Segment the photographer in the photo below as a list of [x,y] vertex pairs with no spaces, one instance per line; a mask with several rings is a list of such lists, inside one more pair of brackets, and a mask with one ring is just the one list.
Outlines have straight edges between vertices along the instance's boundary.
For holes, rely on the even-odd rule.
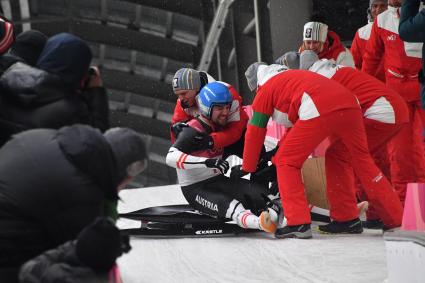
[[36,128],[48,128],[57,129],[63,126],[77,123],[90,125],[103,131],[109,128],[109,112],[107,95],[98,69],[94,67],[89,68],[92,56],[89,46],[79,38],[69,33],[61,33],[48,39],[35,68],[21,62],[16,63],[9,67],[0,78],[2,103],[0,107],[0,146],[4,144],[12,135],[25,130]]
[[[425,10],[423,9],[419,11],[420,3],[422,1],[423,4],[425,4],[424,0],[408,0],[404,0],[402,5],[399,28],[399,33],[402,40],[409,42],[425,42]],[[425,48],[422,46],[422,69],[419,74],[419,79],[421,83],[421,94],[422,108],[425,108],[425,78],[424,74],[425,66]]]

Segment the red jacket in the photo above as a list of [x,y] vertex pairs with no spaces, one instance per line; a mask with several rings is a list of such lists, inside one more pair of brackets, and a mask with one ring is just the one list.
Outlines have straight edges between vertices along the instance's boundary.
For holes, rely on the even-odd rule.
[[[232,95],[233,99],[231,110],[229,117],[228,124],[220,131],[211,133],[211,137],[213,138],[214,144],[215,149],[223,148],[230,145],[234,143],[240,139],[246,127],[248,120],[248,116],[245,112],[242,107],[242,99],[235,89],[230,85],[224,82],[220,82],[227,86]],[[179,122],[185,122],[191,120],[199,114],[197,106],[185,109],[182,108],[180,100],[177,101],[172,119],[172,124]],[[171,132],[171,141],[174,142],[175,138]]]
[[371,34],[366,46],[363,62],[362,71],[374,75],[379,67],[382,57],[384,57],[385,63],[385,70],[386,82],[389,87],[397,91],[406,101],[410,102],[419,100],[419,90],[418,73],[421,68],[422,44],[416,43],[408,43],[401,40],[398,33],[399,19],[399,10],[390,6],[388,10],[378,15],[373,24]]
[[[351,48],[350,50],[353,57],[356,69],[362,70],[363,57],[365,50],[368,39],[369,40],[373,22],[369,22],[368,24],[358,29],[352,42]],[[379,68],[374,76],[385,83],[384,59],[382,58]]]
[[409,122],[408,110],[405,102],[399,94],[387,87],[382,82],[367,74],[349,67],[339,66],[332,64],[332,61],[326,60],[315,61],[309,70],[324,76],[341,84],[355,95],[359,101],[359,103],[365,118],[376,120],[385,123],[395,124]]
[[[260,75],[258,75],[260,85],[252,105],[253,115],[248,125],[245,137],[245,144],[243,156],[243,170],[247,172],[255,172],[259,156],[265,138],[267,123],[270,117],[277,123],[289,127],[293,126],[299,120],[306,120],[316,118],[328,113],[343,109],[359,109],[359,105],[353,94],[339,84],[312,72],[301,70],[293,70],[279,71],[275,74],[267,74],[268,79],[261,82]],[[270,69],[277,65],[272,65],[266,68]]]
[[[349,66],[354,67],[354,61],[352,56],[350,52],[342,43],[339,37],[336,33],[332,31],[328,31],[327,39],[324,44],[323,51],[318,54],[319,59],[332,59],[339,65]],[[304,51],[303,45],[299,50],[300,52]]]

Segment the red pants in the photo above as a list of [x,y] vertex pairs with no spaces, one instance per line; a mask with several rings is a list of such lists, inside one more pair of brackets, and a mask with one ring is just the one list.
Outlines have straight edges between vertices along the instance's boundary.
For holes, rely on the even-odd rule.
[[[381,147],[370,153],[375,163],[387,179],[391,182],[391,172],[390,163],[388,155],[387,144],[383,144]],[[356,178],[357,197],[361,201],[368,200],[366,193],[358,178]],[[373,205],[369,202],[369,206],[366,212],[366,220],[378,220],[379,217]]]
[[[347,163],[351,164],[366,190],[368,197],[376,206],[379,214],[386,226],[391,227],[401,226],[402,206],[387,180],[374,163],[369,153],[361,111],[356,109],[347,109],[338,111],[306,121],[299,120],[284,139],[274,159],[277,169],[279,189],[285,216],[289,225],[299,225],[311,222],[310,213],[304,190],[301,174],[301,168],[304,162],[317,145],[328,136],[334,141],[327,153],[326,158],[326,172],[327,180],[333,174],[336,180],[346,178],[354,184],[354,176],[350,166],[344,166],[340,168],[333,168],[333,158],[345,158],[349,156]],[[339,221],[350,220],[358,217],[354,185],[343,188],[337,184],[333,187],[327,186],[330,207],[332,216],[337,216]],[[328,153],[332,153],[328,159]]]
[[410,122],[404,126],[396,136],[392,139],[388,145],[388,151],[391,164],[391,177],[392,183],[402,203],[404,203],[407,183],[425,183],[425,156],[423,140],[424,122],[425,112],[421,107],[420,102],[412,102],[407,103],[409,111]]
[[[390,170],[388,161],[387,150],[387,144],[400,130],[405,124],[392,124],[384,123],[374,120],[364,118],[364,122],[367,140],[370,153],[374,161],[377,166],[386,177],[391,173],[387,171]],[[371,220],[374,219],[379,219],[379,216],[372,202],[367,212],[367,219]],[[361,201],[362,200],[369,200],[363,186],[357,186],[357,193]],[[343,180],[339,180],[339,184],[346,187],[352,185]],[[335,180],[328,180],[331,182],[336,183]],[[335,159],[336,163],[340,159]],[[331,179],[332,176],[328,177]]]

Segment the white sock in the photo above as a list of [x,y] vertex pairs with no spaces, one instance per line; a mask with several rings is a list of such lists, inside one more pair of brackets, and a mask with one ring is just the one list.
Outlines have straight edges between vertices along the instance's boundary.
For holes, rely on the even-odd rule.
[[248,228],[251,229],[259,229],[260,227],[259,222],[259,218],[255,215],[249,210],[245,209],[241,202],[237,201],[238,200],[233,200],[230,204],[228,209],[226,213],[226,218],[229,218],[235,221],[237,224],[239,226],[246,229]]
[[273,209],[272,208],[268,208],[268,210],[270,217],[271,221],[277,223],[279,220],[279,216],[277,212]]
[[260,229],[259,219],[260,218],[255,215],[249,210],[243,210],[236,214],[234,219],[237,224],[238,225],[243,228],[248,229]]

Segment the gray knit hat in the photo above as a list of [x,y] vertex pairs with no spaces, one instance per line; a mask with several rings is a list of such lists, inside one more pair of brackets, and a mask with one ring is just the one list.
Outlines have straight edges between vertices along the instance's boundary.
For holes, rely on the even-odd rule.
[[328,31],[328,27],[326,24],[319,22],[307,22],[304,26],[303,41],[308,40],[318,41],[321,42],[325,42],[327,37]]
[[255,91],[257,89],[258,81],[257,75],[258,67],[262,65],[267,65],[266,63],[260,62],[255,62],[249,66],[245,72],[245,78],[246,76],[248,86],[251,91]]
[[287,52],[276,60],[275,63],[280,65],[284,65],[288,67],[290,69],[299,69],[300,61],[300,55],[298,52],[294,51],[290,51],[288,52]]
[[194,90],[199,91],[201,86],[201,81],[199,72],[193,69],[189,68],[180,68],[175,74],[172,83],[173,89],[174,91],[183,90]]
[[299,68],[303,70],[308,70],[315,62],[319,60],[319,58],[317,54],[314,51],[310,50],[306,50],[302,52],[299,57],[300,64]]

